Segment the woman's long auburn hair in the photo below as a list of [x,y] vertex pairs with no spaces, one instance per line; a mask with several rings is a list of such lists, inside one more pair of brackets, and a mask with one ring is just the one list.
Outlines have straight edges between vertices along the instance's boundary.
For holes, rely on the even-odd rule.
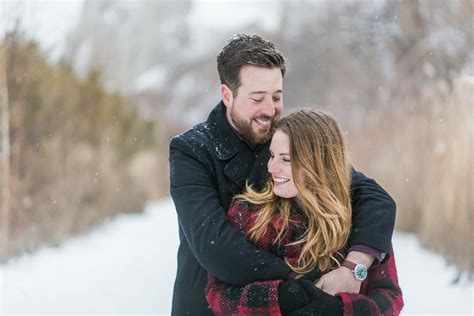
[[[351,171],[345,142],[339,126],[332,116],[319,110],[313,109],[300,109],[277,122],[275,129],[283,132],[288,135],[290,146],[290,158],[294,183],[299,192],[296,201],[299,210],[304,218],[304,233],[300,239],[292,244],[302,246],[302,251],[296,266],[286,262],[296,273],[306,273],[316,268],[325,271],[340,264],[336,257],[345,246],[349,236],[351,225],[351,210],[350,191]],[[262,192],[257,192],[251,187],[247,185],[246,190],[243,194],[236,196],[236,199],[244,200],[262,206],[258,213],[254,227],[248,233],[251,240],[256,241],[265,233],[267,227],[276,216],[280,218],[282,227],[274,243],[279,242],[290,224],[290,216],[292,211],[293,199],[287,199],[276,196],[273,192],[273,182],[270,176]]]

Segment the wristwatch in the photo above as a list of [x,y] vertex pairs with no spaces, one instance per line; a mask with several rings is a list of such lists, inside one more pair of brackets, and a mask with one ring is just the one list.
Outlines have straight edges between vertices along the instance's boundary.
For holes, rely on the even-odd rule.
[[362,264],[358,264],[346,259],[342,264],[342,266],[344,266],[351,270],[354,274],[355,279],[361,281],[365,280],[367,276],[367,267],[366,267]]

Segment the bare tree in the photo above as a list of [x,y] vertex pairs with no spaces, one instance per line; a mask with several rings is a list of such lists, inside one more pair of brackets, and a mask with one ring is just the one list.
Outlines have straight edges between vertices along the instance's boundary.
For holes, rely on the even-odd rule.
[[6,258],[8,251],[9,219],[9,209],[10,201],[9,180],[10,172],[9,157],[10,150],[9,127],[8,93],[7,82],[7,70],[6,49],[6,45],[4,42],[0,47],[0,102],[1,124],[1,167],[0,180],[2,191],[0,217],[1,215],[1,229],[0,258]]

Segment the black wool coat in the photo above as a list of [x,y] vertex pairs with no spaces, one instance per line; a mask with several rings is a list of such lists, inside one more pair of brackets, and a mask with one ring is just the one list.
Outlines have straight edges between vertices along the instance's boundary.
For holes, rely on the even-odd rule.
[[[225,216],[234,195],[242,192],[247,181],[257,187],[261,187],[268,175],[266,166],[269,158],[269,142],[254,151],[237,136],[226,119],[226,108],[221,101],[211,112],[206,121],[173,138],[170,144],[170,190],[178,216],[180,244],[178,251],[177,272],[173,294],[172,315],[212,315],[205,298],[205,287],[207,283],[207,271],[223,282],[235,285],[243,285],[257,281],[280,279],[286,279],[290,269],[282,259],[249,243],[245,235],[230,224]],[[353,214],[353,226],[348,245],[361,244],[367,245],[389,254],[395,218],[395,203],[385,191],[373,180],[354,170],[351,183]]]

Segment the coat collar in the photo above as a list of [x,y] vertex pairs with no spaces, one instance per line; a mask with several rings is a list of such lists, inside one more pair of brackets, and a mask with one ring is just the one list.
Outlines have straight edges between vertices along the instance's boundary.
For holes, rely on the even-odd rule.
[[211,111],[211,112],[206,122],[211,132],[216,157],[220,160],[227,160],[237,154],[242,147],[247,145],[241,141],[232,128],[226,117],[226,108],[222,101]]

